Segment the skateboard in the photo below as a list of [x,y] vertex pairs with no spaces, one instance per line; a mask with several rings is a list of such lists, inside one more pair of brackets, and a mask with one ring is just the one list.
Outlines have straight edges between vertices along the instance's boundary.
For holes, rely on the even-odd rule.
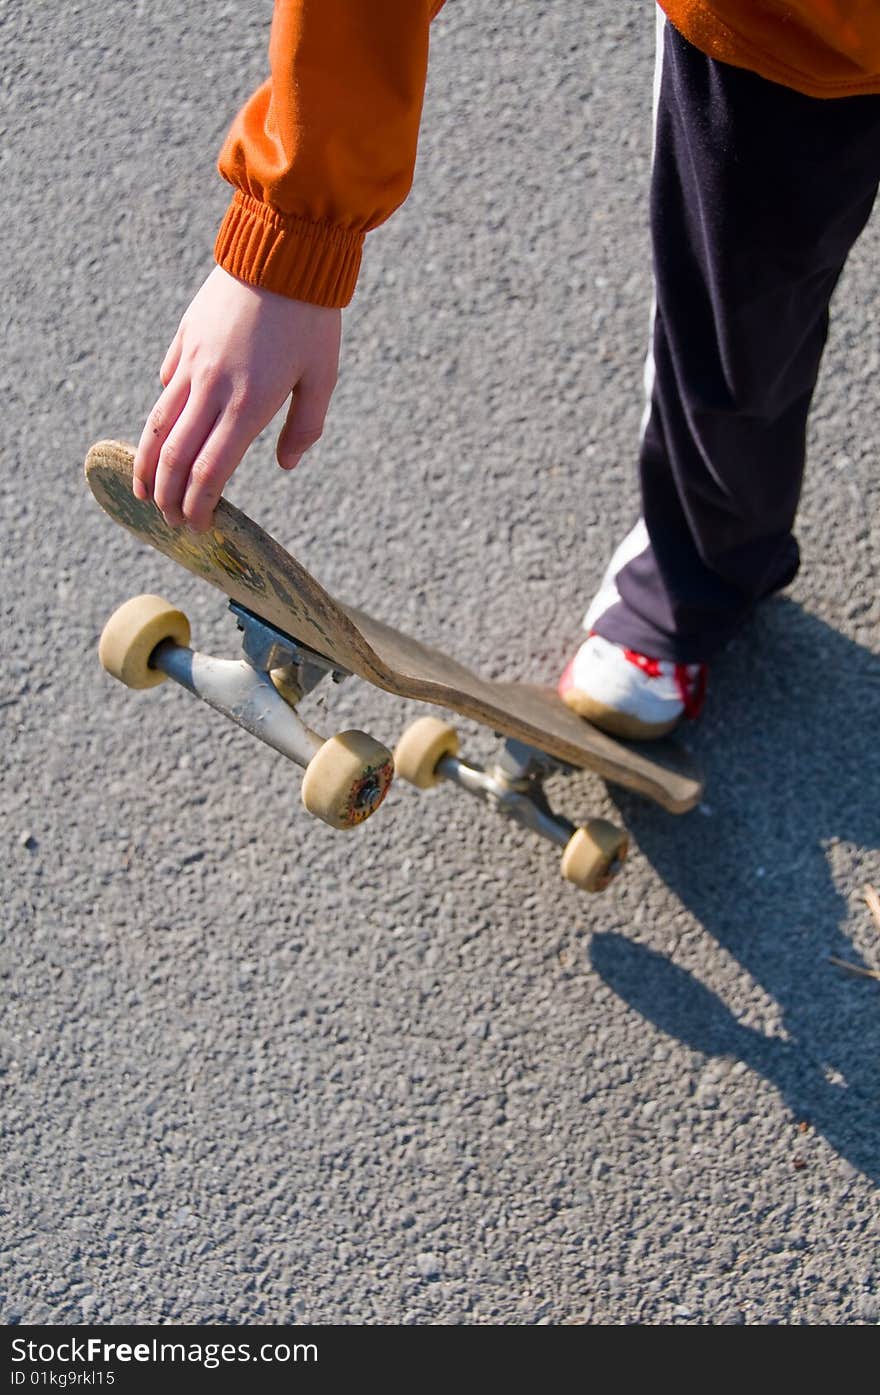
[[[133,446],[110,440],[92,446],[85,461],[86,479],[99,505],[114,521],[226,595],[242,636],[243,658],[221,659],[192,650],[186,615],[158,595],[134,596],[115,611],[102,631],[98,654],[105,669],[129,688],[141,689],[172,679],[304,769],[301,799],[309,812],[337,829],[354,829],[381,806],[395,775],[424,790],[447,780],[562,848],[562,876],[584,890],[603,890],[620,869],[627,852],[627,834],[606,820],[594,818],[578,826],[553,811],[543,785],[550,775],[585,770],[642,795],[677,815],[694,808],[702,794],[702,779],[690,756],[673,741],[626,743],[596,729],[568,709],[553,689],[532,683],[486,680],[444,653],[331,596],[303,566],[242,512],[222,499],[206,534],[168,526],[154,503],[137,501],[132,492]],[[348,730],[324,738],[305,723],[298,710],[301,700],[323,681],[341,682],[352,675],[400,697],[440,708],[489,727],[503,743],[496,762],[488,768],[462,760],[455,727],[437,716],[420,717],[405,731],[393,752],[364,732]]]

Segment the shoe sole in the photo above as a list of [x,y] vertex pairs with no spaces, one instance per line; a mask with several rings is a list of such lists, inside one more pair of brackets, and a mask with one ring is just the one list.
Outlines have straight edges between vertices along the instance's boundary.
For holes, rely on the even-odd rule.
[[564,703],[578,715],[609,734],[631,740],[654,740],[669,734],[681,722],[681,715],[663,723],[648,724],[633,716],[600,703],[581,691],[570,689],[560,695]]

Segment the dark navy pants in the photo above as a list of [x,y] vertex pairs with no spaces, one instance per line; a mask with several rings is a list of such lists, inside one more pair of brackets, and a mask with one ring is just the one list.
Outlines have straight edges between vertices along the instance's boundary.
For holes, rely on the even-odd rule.
[[789,583],[798,568],[798,549],[792,530],[803,475],[806,422],[828,328],[828,303],[851,248],[869,216],[880,177],[880,96],[817,100],[710,59],[686,42],[667,21],[662,30],[651,205],[656,306],[649,373],[650,401],[640,456],[642,502],[648,545],[624,565],[616,579],[619,598],[593,626],[601,635],[650,656],[690,663],[711,658],[748,619],[758,601]]

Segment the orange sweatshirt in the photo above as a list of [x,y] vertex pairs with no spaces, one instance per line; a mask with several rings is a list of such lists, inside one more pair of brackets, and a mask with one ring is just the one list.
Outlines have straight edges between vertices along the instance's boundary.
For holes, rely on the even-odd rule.
[[[276,0],[269,49],[271,76],[253,95],[236,118],[221,152],[218,169],[237,190],[218,234],[215,252],[217,263],[238,278],[294,298],[328,306],[347,305],[355,288],[365,233],[384,222],[404,200],[412,182],[427,65],[429,27],[445,0]],[[694,45],[712,57],[818,98],[880,92],[880,0],[659,0],[672,23]]]

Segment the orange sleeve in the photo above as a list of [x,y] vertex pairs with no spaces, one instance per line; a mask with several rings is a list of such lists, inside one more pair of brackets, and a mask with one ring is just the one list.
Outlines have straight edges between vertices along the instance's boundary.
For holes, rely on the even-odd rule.
[[326,306],[343,306],[351,299],[357,278],[365,233],[383,222],[404,201],[412,182],[427,66],[429,24],[444,3],[438,0],[276,0],[269,49],[271,76],[249,99],[233,123],[218,160],[221,175],[237,189],[218,234],[214,255],[219,265],[238,278],[291,297]]

